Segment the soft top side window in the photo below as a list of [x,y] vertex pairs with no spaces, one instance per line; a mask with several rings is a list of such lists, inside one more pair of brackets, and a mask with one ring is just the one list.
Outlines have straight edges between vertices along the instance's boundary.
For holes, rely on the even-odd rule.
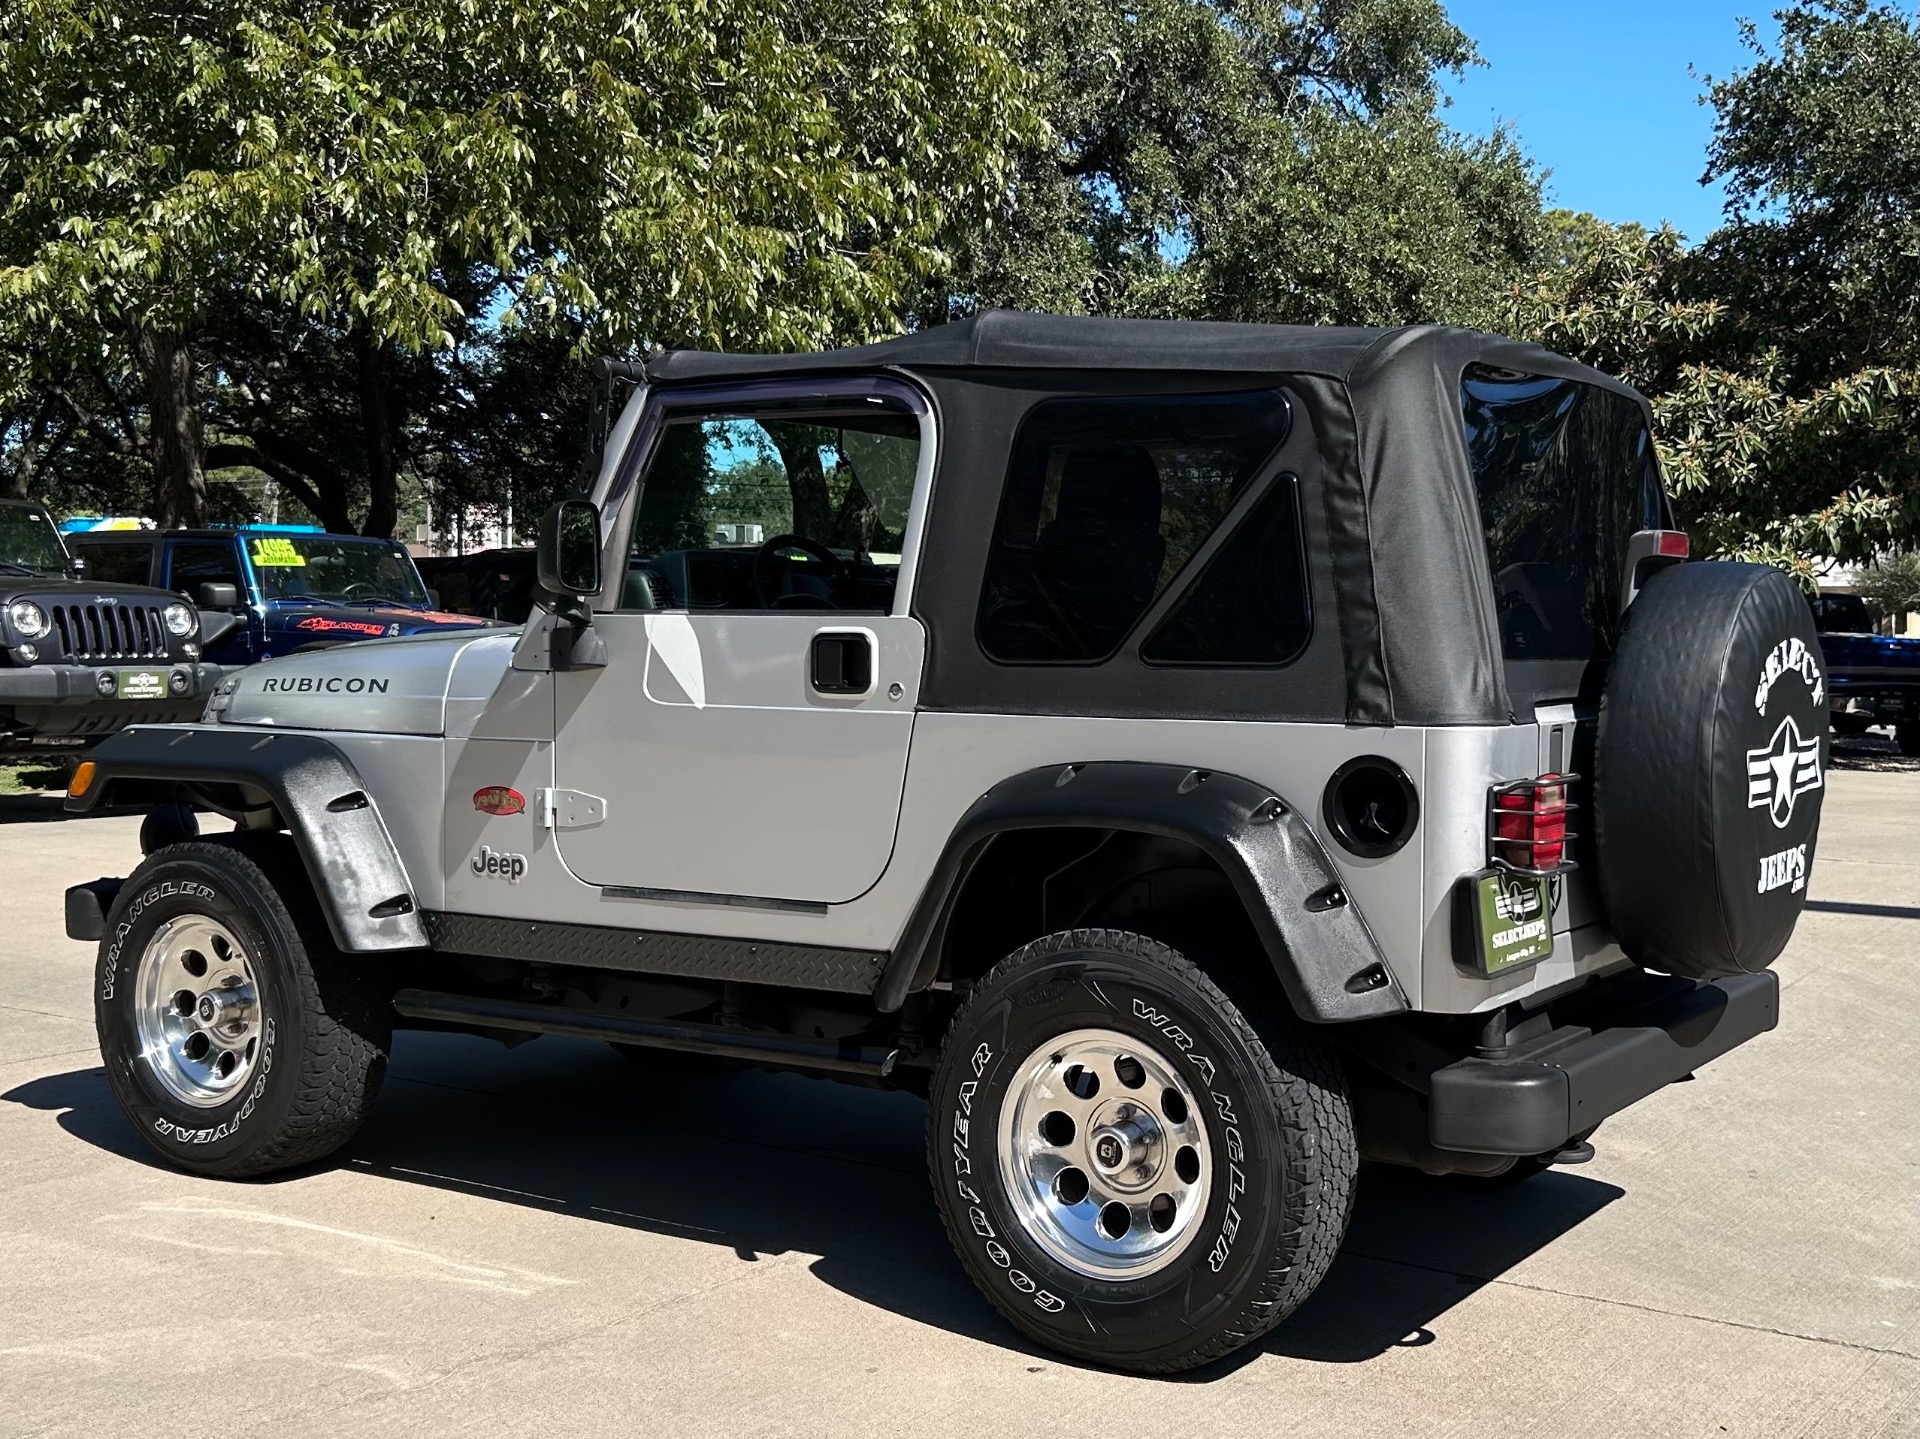
[[919,460],[920,420],[903,409],[872,402],[814,412],[747,408],[676,413],[666,419],[642,479],[630,535],[620,608],[700,610],[814,609],[884,614],[891,608]]
[[154,547],[150,542],[128,541],[95,543],[75,546],[77,554],[87,563],[87,578],[95,582],[146,585],[151,584]]
[[226,583],[234,585],[244,600],[246,596],[234,543],[217,539],[213,541],[173,541],[168,543],[166,587],[197,601],[201,586],[206,583]]
[[1510,661],[1584,661],[1610,654],[1618,637],[1620,587],[1627,539],[1635,530],[1661,528],[1664,509],[1654,445],[1641,408],[1630,396],[1576,380],[1476,366],[1468,367],[1461,384],[1465,437],[1493,579],[1504,656]]
[[[1230,393],[1065,398],[1042,401],[1024,417],[1015,437],[977,614],[977,637],[988,656],[1001,662],[1094,663],[1109,658],[1194,555],[1285,438],[1290,424],[1287,401],[1276,389]],[[1194,640],[1178,615],[1154,642],[1163,662],[1231,660]]]

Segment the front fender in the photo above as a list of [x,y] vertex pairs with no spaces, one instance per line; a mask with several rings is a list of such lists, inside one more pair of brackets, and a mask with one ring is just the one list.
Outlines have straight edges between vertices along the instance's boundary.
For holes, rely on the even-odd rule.
[[879,1009],[890,1012],[933,978],[956,896],[995,836],[1014,830],[1065,827],[1107,829],[1169,837],[1193,843],[1217,863],[1233,885],[1297,1015],[1313,1022],[1346,1022],[1403,1012],[1409,1005],[1372,933],[1308,822],[1269,789],[1239,776],[1155,763],[1101,762],[1047,767],[1006,779],[977,800],[957,826],[875,992]]
[[183,799],[238,819],[273,809],[291,832],[337,945],[344,951],[365,953],[422,948],[428,943],[409,878],[376,805],[351,762],[338,748],[318,736],[210,726],[141,726],[114,735],[91,754],[96,773],[84,793],[66,800],[69,812],[86,813],[103,804],[157,804]]

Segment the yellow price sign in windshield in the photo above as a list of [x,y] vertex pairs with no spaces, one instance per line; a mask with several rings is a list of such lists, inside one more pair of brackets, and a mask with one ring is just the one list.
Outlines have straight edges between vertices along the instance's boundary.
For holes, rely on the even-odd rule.
[[275,537],[255,537],[251,539],[252,561],[256,567],[304,567],[307,562],[290,539]]

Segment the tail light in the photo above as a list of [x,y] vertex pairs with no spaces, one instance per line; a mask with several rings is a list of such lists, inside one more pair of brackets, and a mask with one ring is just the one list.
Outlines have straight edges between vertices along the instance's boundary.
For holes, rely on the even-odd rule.
[[1574,863],[1567,858],[1568,842],[1576,836],[1568,829],[1567,816],[1574,807],[1567,799],[1568,786],[1578,775],[1550,773],[1534,778],[1492,788],[1489,799],[1490,858],[1495,865],[1525,875],[1550,875],[1573,869]]

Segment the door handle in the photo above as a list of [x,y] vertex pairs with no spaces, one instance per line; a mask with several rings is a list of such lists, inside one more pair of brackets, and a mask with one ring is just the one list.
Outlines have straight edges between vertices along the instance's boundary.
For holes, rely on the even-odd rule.
[[810,653],[810,678],[812,687],[817,693],[839,697],[857,697],[871,693],[874,686],[874,638],[870,630],[821,630],[813,636]]

